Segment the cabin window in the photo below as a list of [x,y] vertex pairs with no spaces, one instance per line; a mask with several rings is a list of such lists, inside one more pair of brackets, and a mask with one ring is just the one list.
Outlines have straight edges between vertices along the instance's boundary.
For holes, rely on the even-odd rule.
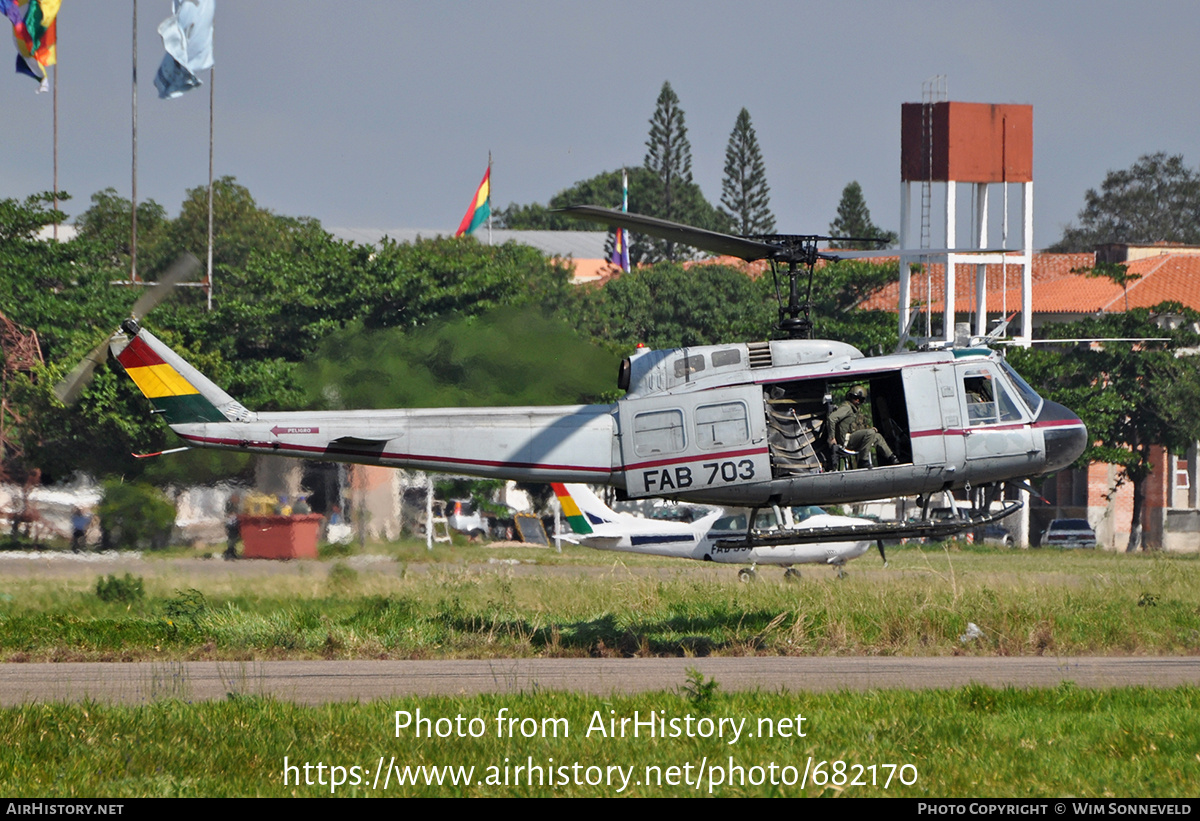
[[680,410],[664,410],[637,414],[634,419],[634,439],[635,453],[640,456],[677,453],[683,451],[685,446],[683,415]]
[[711,360],[713,368],[739,364],[741,360],[740,351],[736,349],[729,349],[714,352],[711,356]]
[[674,364],[674,373],[676,378],[684,378],[692,374],[705,370],[705,359],[702,354],[692,356],[682,357],[676,360]]
[[743,444],[749,440],[749,425],[746,405],[741,402],[731,402],[697,407],[695,414],[695,423],[698,446],[703,449],[712,449]]

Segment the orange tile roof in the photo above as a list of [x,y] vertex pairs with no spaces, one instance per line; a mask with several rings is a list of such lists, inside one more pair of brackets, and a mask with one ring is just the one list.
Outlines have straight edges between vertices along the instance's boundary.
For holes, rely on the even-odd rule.
[[[1032,275],[1034,313],[1090,314],[1125,311],[1125,293],[1120,286],[1104,278],[1072,272],[1094,266],[1094,255],[1089,253],[1074,254],[1034,254]],[[1128,307],[1152,307],[1167,301],[1174,301],[1200,311],[1200,256],[1168,253],[1127,262],[1129,273],[1141,275],[1128,286]],[[929,265],[930,274],[913,274],[911,291],[914,303],[930,302],[933,310],[941,310],[944,286],[943,265]],[[956,271],[956,305],[962,312],[969,311],[974,303],[975,278],[969,266],[957,266]],[[986,274],[988,310],[998,310],[1003,303],[1005,278],[999,265],[988,265]],[[862,308],[895,311],[898,303],[899,282],[892,282],[860,304]],[[1007,270],[1007,301],[1010,308],[1019,308],[1020,266],[1009,266]]]
[[713,256],[698,260],[685,261],[682,266],[686,269],[699,265],[720,265],[742,270],[754,280],[769,270],[770,264],[767,260],[759,260],[752,262],[748,262],[734,256]]
[[572,259],[564,261],[573,267],[573,284],[578,284],[605,281],[613,275],[617,269],[607,259]]
[[[1034,254],[1032,275],[1035,311],[1043,310],[1039,304],[1039,289],[1065,279],[1074,279],[1077,275],[1071,275],[1071,269],[1089,267],[1094,264],[1094,253],[1072,254]],[[1021,271],[1019,264],[1006,265],[990,264],[984,267],[988,308],[996,310],[1005,303],[1005,291],[1007,285],[1007,302],[1010,307],[1019,307]],[[933,310],[940,310],[944,296],[944,265],[939,263],[925,265],[927,272],[913,273],[909,294],[913,302],[924,304],[929,301]],[[974,266],[956,264],[955,291],[955,305],[969,308],[974,304],[975,286]],[[899,295],[898,279],[878,291],[858,306],[865,309],[896,311]],[[1087,280],[1109,284],[1103,280]]]

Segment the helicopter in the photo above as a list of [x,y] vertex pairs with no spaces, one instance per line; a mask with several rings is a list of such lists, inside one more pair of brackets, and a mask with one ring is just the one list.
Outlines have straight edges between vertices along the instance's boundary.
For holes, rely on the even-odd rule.
[[[162,418],[188,446],[546,483],[613,485],[621,498],[663,497],[688,502],[753,508],[850,503],[899,496],[919,496],[927,513],[931,496],[964,488],[973,489],[979,502],[972,513],[946,520],[840,526],[819,533],[802,529],[744,536],[758,544],[792,544],[847,539],[947,535],[1003,518],[1022,506],[1018,499],[990,512],[1002,485],[1061,470],[1086,448],[1087,428],[1071,410],[1040,397],[999,354],[984,346],[912,351],[869,357],[845,341],[811,339],[811,287],[814,263],[866,254],[818,251],[817,242],[832,238],[807,235],[735,236],[596,206],[564,208],[570,217],[618,226],[749,261],[768,259],[775,273],[782,339],[639,351],[621,361],[617,385],[627,393],[615,403],[572,406],[269,412],[251,412],[140,325],[138,312],[61,383],[57,392],[66,401],[78,395],[90,370],[109,350]],[[892,455],[885,464],[867,450],[851,451],[831,434],[836,398],[853,392],[864,397],[862,412]],[[787,266],[788,294],[786,305],[779,287],[779,266]],[[800,299],[800,276],[808,272],[808,299]]]

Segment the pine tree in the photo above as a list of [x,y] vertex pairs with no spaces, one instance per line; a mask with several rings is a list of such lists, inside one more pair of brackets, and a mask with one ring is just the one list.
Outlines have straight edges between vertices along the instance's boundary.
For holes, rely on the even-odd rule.
[[764,165],[754,129],[747,108],[741,108],[727,146],[722,198],[723,212],[732,220],[734,232],[745,235],[774,233],[775,221],[769,207],[769,187],[767,183]]
[[879,238],[883,243],[861,242],[830,242],[831,248],[872,250],[894,244],[899,236],[894,232],[886,231],[873,224],[860,184],[856,181],[852,181],[844,189],[839,204],[837,217],[829,226],[830,235],[836,236],[860,238]]
[[[672,220],[679,220],[682,189],[692,183],[691,162],[691,150],[684,121],[684,113],[680,107],[678,98],[668,82],[664,82],[650,122],[651,126],[644,164],[654,177],[653,204],[647,210],[650,215]],[[653,241],[654,246],[661,245],[661,254],[651,252],[650,256],[660,256],[673,261],[676,257],[675,243]]]

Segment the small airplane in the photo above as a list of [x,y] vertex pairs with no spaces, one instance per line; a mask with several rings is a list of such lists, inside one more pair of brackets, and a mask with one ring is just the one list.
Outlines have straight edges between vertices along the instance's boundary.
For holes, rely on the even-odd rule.
[[[756,578],[756,565],[778,565],[785,568],[785,579],[799,579],[801,574],[794,564],[823,564],[837,567],[839,579],[845,575],[844,564],[868,552],[872,543],[868,540],[826,542],[764,546],[736,541],[747,528],[749,512],[717,509],[690,523],[649,518],[613,511],[587,485],[571,483],[551,483],[563,513],[574,534],[555,534],[567,541],[594,549],[673,557],[721,563],[749,564],[738,573],[739,581],[750,581]],[[829,528],[861,525],[868,520],[828,514],[819,508],[806,509],[804,518],[797,522],[793,509],[784,508],[780,511],[763,510],[757,513],[753,528],[758,531],[801,528],[819,532]],[[886,565],[886,556],[880,541],[877,546]]]
[[[976,495],[975,513],[951,520],[840,526],[819,532],[801,527],[756,536],[748,526],[745,540],[775,544],[948,535],[1007,517],[1023,504],[1018,498],[992,512],[1003,485],[1066,468],[1082,453],[1088,440],[1085,425],[1071,410],[1040,397],[999,354],[982,345],[894,353],[870,358],[845,341],[811,339],[811,287],[814,263],[863,253],[817,251],[817,236],[734,237],[654,218],[589,206],[575,206],[568,213],[749,260],[765,259],[787,267],[787,305],[780,294],[779,339],[636,352],[621,363],[617,383],[627,394],[615,403],[573,406],[266,412],[248,410],[140,325],[139,318],[194,264],[178,265],[141,300],[116,334],[96,348],[55,390],[65,403],[77,398],[95,366],[111,352],[170,428],[190,446],[537,482],[608,484],[626,499],[659,497],[704,504],[757,508],[849,503],[898,496],[920,496],[927,512],[931,495],[969,487]],[[872,435],[857,441],[835,435],[843,396]],[[800,300],[800,268],[807,267],[809,298]]]

